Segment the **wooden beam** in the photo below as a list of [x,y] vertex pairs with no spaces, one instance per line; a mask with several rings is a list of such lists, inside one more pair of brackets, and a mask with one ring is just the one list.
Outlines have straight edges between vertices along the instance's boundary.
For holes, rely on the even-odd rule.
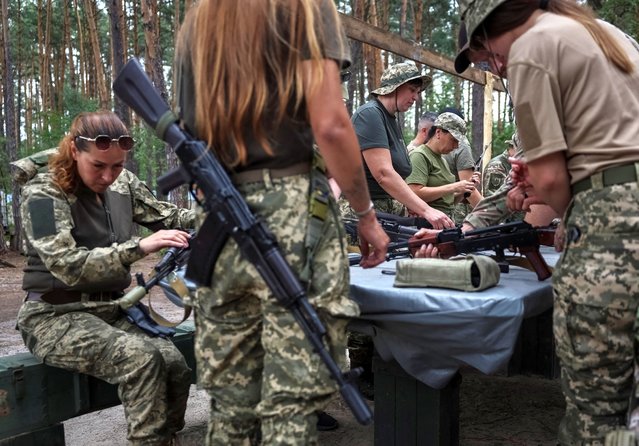
[[[453,75],[482,85],[486,85],[486,72],[475,68],[471,67],[461,74],[457,73],[454,68],[454,61],[442,55],[426,50],[420,45],[412,41],[400,37],[392,33],[383,30],[351,16],[340,13],[341,19],[343,25],[347,36],[352,39],[360,41],[426,65]],[[493,89],[499,91],[504,91],[501,83],[497,82],[493,84]]]

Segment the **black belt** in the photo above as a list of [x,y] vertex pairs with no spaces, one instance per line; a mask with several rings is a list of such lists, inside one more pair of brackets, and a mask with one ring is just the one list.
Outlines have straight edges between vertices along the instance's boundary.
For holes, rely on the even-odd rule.
[[231,175],[232,182],[235,184],[239,184],[255,182],[265,182],[273,178],[280,178],[307,173],[309,173],[311,169],[311,162],[300,162],[284,168],[268,169],[260,169],[248,170],[237,173]]
[[592,178],[601,174],[603,187],[633,182],[637,182],[637,169],[638,163],[612,167],[604,170],[604,171],[593,174],[592,176],[579,181],[572,185],[571,188],[573,195],[591,189],[593,186]]
[[123,293],[119,291],[110,291],[90,293],[84,293],[79,291],[59,290],[53,290],[45,293],[33,292],[27,292],[27,301],[42,301],[54,305],[64,304],[78,302],[82,301],[83,299],[89,301],[111,301],[123,296]]

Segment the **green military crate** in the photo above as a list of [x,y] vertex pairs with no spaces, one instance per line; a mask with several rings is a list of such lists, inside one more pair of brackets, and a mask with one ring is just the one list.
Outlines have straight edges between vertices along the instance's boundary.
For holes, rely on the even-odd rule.
[[[96,378],[45,365],[28,352],[0,358],[0,446],[14,445],[19,446],[42,445],[53,446],[64,445],[64,431],[62,422],[73,417],[120,404],[116,387]],[[191,382],[195,382],[195,364],[193,348],[193,334],[194,328],[192,322],[185,322],[179,326],[176,334],[172,340],[185,357],[187,362],[193,371]]]

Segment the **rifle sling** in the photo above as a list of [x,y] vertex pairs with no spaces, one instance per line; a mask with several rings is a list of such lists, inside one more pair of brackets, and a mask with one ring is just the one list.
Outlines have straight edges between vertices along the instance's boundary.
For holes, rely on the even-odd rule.
[[168,281],[171,287],[178,295],[182,299],[184,311],[182,318],[179,322],[171,322],[155,311],[152,306],[150,293],[148,293],[148,307],[150,316],[159,326],[174,328],[186,320],[190,315],[193,308],[189,305],[184,304],[184,300],[189,294],[188,288],[184,282],[180,279],[178,275],[173,273]]

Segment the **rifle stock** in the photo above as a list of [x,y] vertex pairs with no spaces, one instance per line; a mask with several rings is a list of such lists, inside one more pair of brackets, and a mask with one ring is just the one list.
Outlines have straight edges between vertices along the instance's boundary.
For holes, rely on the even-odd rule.
[[535,228],[525,222],[521,221],[488,227],[462,233],[459,228],[444,230],[434,235],[427,236],[419,239],[414,237],[408,240],[409,249],[414,253],[422,245],[432,244],[437,247],[441,256],[445,258],[460,254],[471,253],[481,251],[495,251],[498,258],[503,256],[504,250],[511,249],[518,251],[525,256],[536,273],[538,280],[542,281],[551,276],[552,271],[539,252],[540,245],[553,246],[555,228],[547,227]]
[[[182,164],[180,176],[172,175],[170,184],[174,186],[184,183],[196,184],[203,197],[200,203],[208,213],[207,217],[222,237],[232,237],[236,242],[244,258],[253,264],[280,304],[291,311],[315,351],[321,358],[339,387],[341,393],[357,420],[362,424],[369,424],[372,420],[372,414],[352,381],[356,373],[342,373],[325,346],[323,340],[326,330],[314,309],[308,301],[304,289],[279,248],[276,240],[264,223],[256,218],[241,195],[234,186],[225,170],[204,142],[194,138],[179,126],[175,116],[161,97],[136,59],[130,59],[114,82],[113,88],[116,94],[151,126],[159,137],[175,148],[175,152]],[[194,247],[192,256],[202,259],[211,257],[210,246],[207,251],[204,243]],[[193,279],[200,284],[210,283],[212,271],[201,272]]]

